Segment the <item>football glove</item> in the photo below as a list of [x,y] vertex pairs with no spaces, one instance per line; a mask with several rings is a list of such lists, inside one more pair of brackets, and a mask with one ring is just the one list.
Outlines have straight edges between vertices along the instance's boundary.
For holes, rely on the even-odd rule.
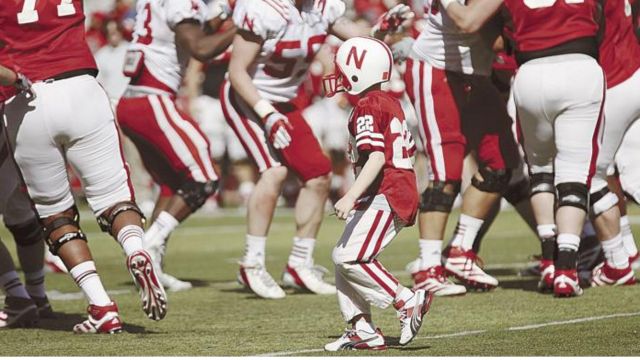
[[286,116],[278,112],[273,112],[265,117],[264,122],[266,131],[269,137],[269,140],[276,149],[283,149],[289,146],[292,139],[289,133],[293,128]]
[[415,40],[410,37],[404,37],[399,41],[393,44],[391,47],[393,58],[395,62],[402,62],[406,60],[411,52],[412,47]]
[[16,80],[14,84],[14,87],[20,92],[25,92],[31,98],[35,99],[36,95],[32,88],[32,83],[24,74],[17,72],[16,75]]
[[412,19],[415,15],[409,6],[402,4],[398,4],[389,10],[379,18],[377,22],[371,30],[371,34],[373,35],[379,32],[384,33],[393,33],[398,32],[401,28],[404,22]]

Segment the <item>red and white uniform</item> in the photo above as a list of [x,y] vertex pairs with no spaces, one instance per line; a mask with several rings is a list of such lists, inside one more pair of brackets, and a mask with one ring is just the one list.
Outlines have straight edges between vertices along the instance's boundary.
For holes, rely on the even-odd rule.
[[184,69],[189,59],[188,54],[179,53],[175,41],[175,26],[184,21],[196,21],[203,24],[206,16],[206,6],[199,0],[142,0],[137,2],[137,15],[133,42],[130,46],[125,71],[131,78],[130,85],[117,106],[117,118],[122,130],[134,143],[138,149],[145,166],[156,182],[176,191],[188,180],[203,183],[217,180],[218,176],[211,160],[208,140],[194,120],[175,105],[176,93],[181,83]]
[[234,10],[233,21],[238,28],[261,37],[264,41],[259,56],[249,70],[252,81],[261,97],[273,103],[276,108],[287,116],[293,127],[291,144],[280,152],[273,149],[266,138],[262,122],[253,111],[233,90],[228,81],[221,90],[224,111],[228,122],[261,172],[272,167],[279,166],[283,163],[305,181],[320,176],[328,174],[331,170],[331,165],[301,113],[291,102],[296,96],[299,87],[306,77],[310,64],[324,42],[330,27],[345,11],[345,4],[340,0],[304,0],[301,12],[289,1],[267,0],[241,0],[236,3]]
[[[522,130],[524,146],[531,173],[555,173],[555,184],[571,182],[589,184],[595,172],[595,165],[598,153],[604,95],[604,78],[602,70],[593,56],[597,26],[595,20],[596,0],[506,0],[505,4],[513,19],[513,36],[516,42],[516,57],[521,64],[514,81],[513,90],[519,124]],[[580,49],[555,51],[569,44],[582,44]]]
[[336,265],[336,285],[340,307],[344,317],[347,321],[360,314],[370,314],[369,304],[384,308],[391,304],[395,297],[398,281],[383,266],[377,259],[380,254],[404,226],[414,224],[418,203],[417,183],[411,159],[415,152],[415,144],[407,127],[403,110],[398,99],[382,91],[371,91],[358,101],[350,117],[348,125],[350,137],[350,155],[357,175],[366,162],[370,153],[379,151],[385,153],[385,163],[377,179],[356,203],[355,211],[347,220],[346,228],[332,253],[333,260]]
[[[640,46],[634,32],[631,7],[629,0],[607,0],[604,4],[605,28],[604,36],[600,46],[600,63],[605,73],[607,84],[606,102],[604,108],[606,119],[601,150],[598,159],[598,167],[601,171],[611,165],[615,157],[624,191],[634,197],[635,201],[640,201],[640,171],[635,170],[639,159],[637,149],[640,145],[640,139],[634,134],[638,132],[634,129],[632,134],[625,134],[629,130],[637,128],[640,117]],[[592,187],[596,187],[598,182],[594,179]]]
[[408,95],[415,108],[419,126],[419,133],[431,166],[430,177],[432,181],[445,182],[460,182],[462,177],[463,160],[470,151],[475,150],[481,166],[497,171],[516,167],[518,163],[517,145],[511,131],[512,120],[506,111],[502,97],[490,78],[494,56],[492,45],[500,29],[489,22],[479,33],[463,34],[445,12],[440,11],[438,0],[426,0],[425,5],[425,26],[413,45],[404,76]]
[[81,0],[55,0],[25,1],[19,0],[0,2],[0,40],[8,45],[6,53],[14,63],[14,67],[34,81],[33,90],[37,95],[36,99],[29,99],[24,92],[6,101],[4,116],[11,145],[14,151],[14,157],[40,217],[47,217],[69,209],[74,203],[67,176],[67,161],[82,180],[87,199],[93,211],[98,215],[116,203],[133,200],[133,193],[129,183],[128,169],[120,152],[120,141],[108,97],[92,75],[97,73],[96,66],[85,40],[83,4]]

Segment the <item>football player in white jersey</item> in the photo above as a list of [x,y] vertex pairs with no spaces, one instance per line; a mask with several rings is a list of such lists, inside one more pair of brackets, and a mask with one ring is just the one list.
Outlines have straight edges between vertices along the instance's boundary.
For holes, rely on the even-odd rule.
[[[248,225],[246,237],[246,253],[240,264],[239,281],[263,298],[283,298],[286,294],[267,272],[265,266],[265,243],[278,197],[289,169],[304,182],[298,198],[295,211],[296,229],[293,247],[283,278],[285,285],[306,289],[318,294],[335,294],[335,287],[321,280],[323,274],[314,267],[312,255],[330,185],[331,164],[299,110],[291,103],[316,53],[329,33],[345,39],[369,32],[343,17],[346,5],[340,0],[240,0],[235,4],[233,19],[238,30],[233,42],[233,52],[229,67],[229,81],[220,89],[226,119],[262,173],[248,202]],[[375,35],[382,37],[388,31],[395,31],[402,21],[413,15],[407,7],[399,4],[383,16],[374,30]],[[355,56],[352,61],[361,62]]]
[[[507,112],[505,103],[490,77],[494,56],[493,45],[500,31],[499,25],[487,26],[479,33],[464,34],[439,7],[438,0],[426,0],[425,5],[425,26],[413,45],[409,55],[405,77],[408,93],[414,105],[419,121],[419,132],[431,165],[430,184],[422,195],[420,221],[420,256],[412,272],[416,288],[423,288],[440,296],[464,294],[465,287],[448,282],[446,275],[453,275],[473,288],[490,289],[498,285],[498,281],[486,273],[478,266],[473,246],[477,234],[509,183],[513,169],[517,167],[519,160],[517,145],[511,129],[512,121]],[[479,165],[469,187],[464,191],[461,213],[453,240],[445,252],[444,266],[441,265],[441,248],[446,224],[455,199],[460,191],[464,158],[470,151],[475,151]]]
[[[144,165],[162,190],[154,211],[153,222],[146,232],[144,244],[154,260],[156,269],[160,269],[168,237],[177,225],[202,206],[218,188],[218,176],[210,156],[208,140],[194,120],[176,106],[175,99],[187,64],[191,56],[203,62],[212,59],[229,46],[233,37],[234,29],[218,34],[209,34],[203,29],[210,17],[208,7],[200,0],[142,0],[137,2],[137,15],[133,41],[128,50],[124,71],[132,80],[117,107],[118,121],[123,131],[134,143],[140,152]],[[158,277],[162,284],[170,290],[177,291],[191,288],[191,284],[160,271]],[[222,20],[212,19],[214,28]]]

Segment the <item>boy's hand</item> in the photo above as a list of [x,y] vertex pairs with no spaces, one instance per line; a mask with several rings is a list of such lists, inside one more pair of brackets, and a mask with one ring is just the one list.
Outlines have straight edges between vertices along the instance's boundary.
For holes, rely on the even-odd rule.
[[334,206],[336,214],[339,219],[346,220],[353,208],[355,204],[356,199],[347,194],[339,200]]

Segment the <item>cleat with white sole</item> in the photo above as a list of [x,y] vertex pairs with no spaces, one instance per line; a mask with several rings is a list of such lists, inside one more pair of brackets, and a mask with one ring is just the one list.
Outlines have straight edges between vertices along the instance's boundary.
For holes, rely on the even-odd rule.
[[262,264],[240,264],[240,268],[238,274],[238,282],[252,291],[258,296],[267,299],[281,299],[285,297],[285,293],[266,270]]
[[445,276],[445,272],[443,267],[439,265],[423,270],[411,273],[414,284],[412,290],[416,291],[421,289],[431,293],[435,296],[451,296],[464,295],[467,291],[465,286],[459,285],[452,282]]
[[315,268],[314,266],[305,265],[301,265],[293,267],[287,264],[282,277],[282,279],[284,286],[299,289],[304,289],[320,295],[329,295],[336,294],[337,291],[334,285],[328,283],[323,280],[324,272]]
[[554,286],[554,280],[555,268],[553,260],[544,260],[544,259],[540,261],[540,268],[541,272],[540,275],[540,279],[538,283],[538,291],[544,293],[548,293],[553,292]]
[[418,290],[410,300],[406,302],[401,301],[393,305],[397,311],[397,316],[400,321],[401,329],[399,344],[403,346],[411,342],[421,328],[425,316],[429,311],[434,295],[424,290]]
[[634,272],[630,266],[623,269],[616,269],[610,266],[605,261],[594,268],[592,274],[591,287],[608,286],[631,285],[635,285],[637,281],[634,275]]
[[370,333],[363,330],[350,329],[346,329],[344,334],[335,341],[327,344],[323,347],[327,351],[354,350],[385,350],[386,348],[384,337],[378,328],[375,333]]
[[5,305],[4,309],[0,310],[0,329],[5,328],[19,328],[32,327],[38,322],[39,318],[37,306],[32,299],[9,296],[5,298]]
[[167,297],[164,288],[158,279],[150,256],[145,250],[138,250],[130,255],[127,259],[127,266],[141,297],[143,310],[150,319],[158,321],[162,319],[166,316],[167,308]]
[[554,297],[571,297],[580,296],[583,294],[583,290],[580,286],[576,269],[556,269],[554,277]]
[[479,290],[491,290],[498,286],[498,280],[486,273],[482,269],[482,260],[471,250],[465,251],[457,247],[453,247],[445,250],[446,256],[444,260],[444,267],[447,273],[455,277],[469,287]]
[[88,310],[88,319],[74,326],[73,332],[77,334],[90,334],[105,333],[109,334],[120,333],[122,330],[122,323],[119,316],[116,304],[112,302],[112,303],[106,306],[89,305]]

